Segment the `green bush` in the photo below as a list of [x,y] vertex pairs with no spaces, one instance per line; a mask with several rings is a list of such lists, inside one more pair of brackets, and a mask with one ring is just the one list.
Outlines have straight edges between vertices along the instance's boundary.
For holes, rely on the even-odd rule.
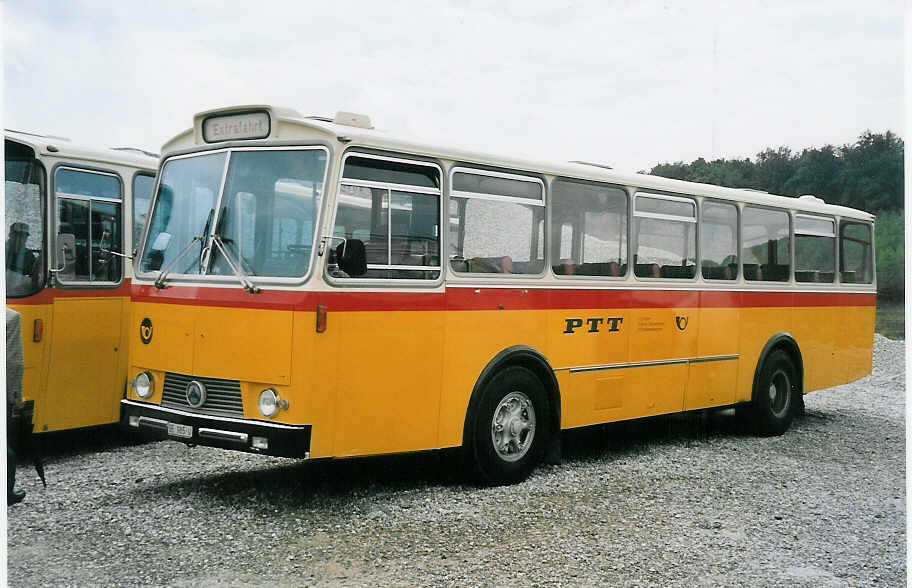
[[902,300],[904,296],[904,220],[902,211],[889,211],[879,215],[875,222],[876,269],[878,286],[878,294],[881,298],[889,300]]
[[788,147],[769,148],[757,154],[755,161],[744,159],[705,161],[702,157],[689,164],[681,162],[660,164],[652,168],[649,174],[689,181],[707,183],[737,188],[752,188],[787,196],[813,194],[832,204],[840,204],[877,214],[875,236],[878,294],[881,299],[902,301],[904,294],[904,228],[903,215],[904,197],[903,140],[893,132],[875,133],[868,130],[861,134],[855,142],[837,147],[830,145],[793,152]]

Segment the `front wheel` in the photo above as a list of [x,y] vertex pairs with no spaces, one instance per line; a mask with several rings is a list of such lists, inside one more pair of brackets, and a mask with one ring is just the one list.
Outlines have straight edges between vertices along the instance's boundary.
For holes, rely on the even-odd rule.
[[751,421],[758,434],[765,436],[782,435],[789,427],[794,417],[798,403],[796,399],[800,392],[797,371],[789,354],[780,349],[772,352],[766,359],[760,372],[750,408]]
[[503,370],[492,378],[485,386],[475,414],[471,450],[472,464],[476,479],[485,484],[496,485],[516,483],[526,478],[541,459],[547,427],[544,388],[536,376],[526,368],[513,366]]

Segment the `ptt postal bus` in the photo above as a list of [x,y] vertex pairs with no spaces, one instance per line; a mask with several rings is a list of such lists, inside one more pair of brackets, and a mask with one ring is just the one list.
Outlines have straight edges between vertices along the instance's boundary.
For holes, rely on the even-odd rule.
[[125,395],[131,274],[130,252],[139,236],[135,229],[145,217],[151,198],[158,157],[135,148],[99,149],[76,145],[64,138],[6,130],[4,147],[5,179],[6,254],[5,282],[7,306],[21,313],[24,357],[23,398],[35,401],[34,431],[44,433],[120,422],[120,401]]
[[522,481],[542,458],[559,458],[560,430],[682,411],[734,406],[760,435],[782,435],[803,405],[803,394],[859,378],[871,372],[875,298],[872,215],[807,196],[793,198],[618,172],[593,164],[527,161],[412,141],[373,129],[367,116],[341,112],[332,119],[301,115],[290,109],[253,105],[197,113],[190,128],[166,144],[133,284],[128,396],[121,402],[124,425],[183,442],[272,455],[307,458],[356,456],[462,447],[477,479],[490,485]]

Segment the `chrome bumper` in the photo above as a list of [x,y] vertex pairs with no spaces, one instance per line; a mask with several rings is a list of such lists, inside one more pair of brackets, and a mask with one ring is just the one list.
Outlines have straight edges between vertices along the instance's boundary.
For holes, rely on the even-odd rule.
[[170,439],[193,445],[209,446],[267,455],[297,458],[308,458],[311,435],[311,425],[292,425],[249,419],[243,419],[213,416],[164,407],[152,404],[123,399],[121,403],[121,425],[130,430],[138,430],[159,439]]

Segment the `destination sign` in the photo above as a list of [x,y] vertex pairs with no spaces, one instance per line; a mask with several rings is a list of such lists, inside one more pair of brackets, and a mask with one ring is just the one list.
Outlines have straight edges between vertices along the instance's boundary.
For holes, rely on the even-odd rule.
[[259,139],[268,137],[270,130],[270,121],[268,113],[263,111],[205,118],[202,127],[204,141],[209,143],[239,139]]

